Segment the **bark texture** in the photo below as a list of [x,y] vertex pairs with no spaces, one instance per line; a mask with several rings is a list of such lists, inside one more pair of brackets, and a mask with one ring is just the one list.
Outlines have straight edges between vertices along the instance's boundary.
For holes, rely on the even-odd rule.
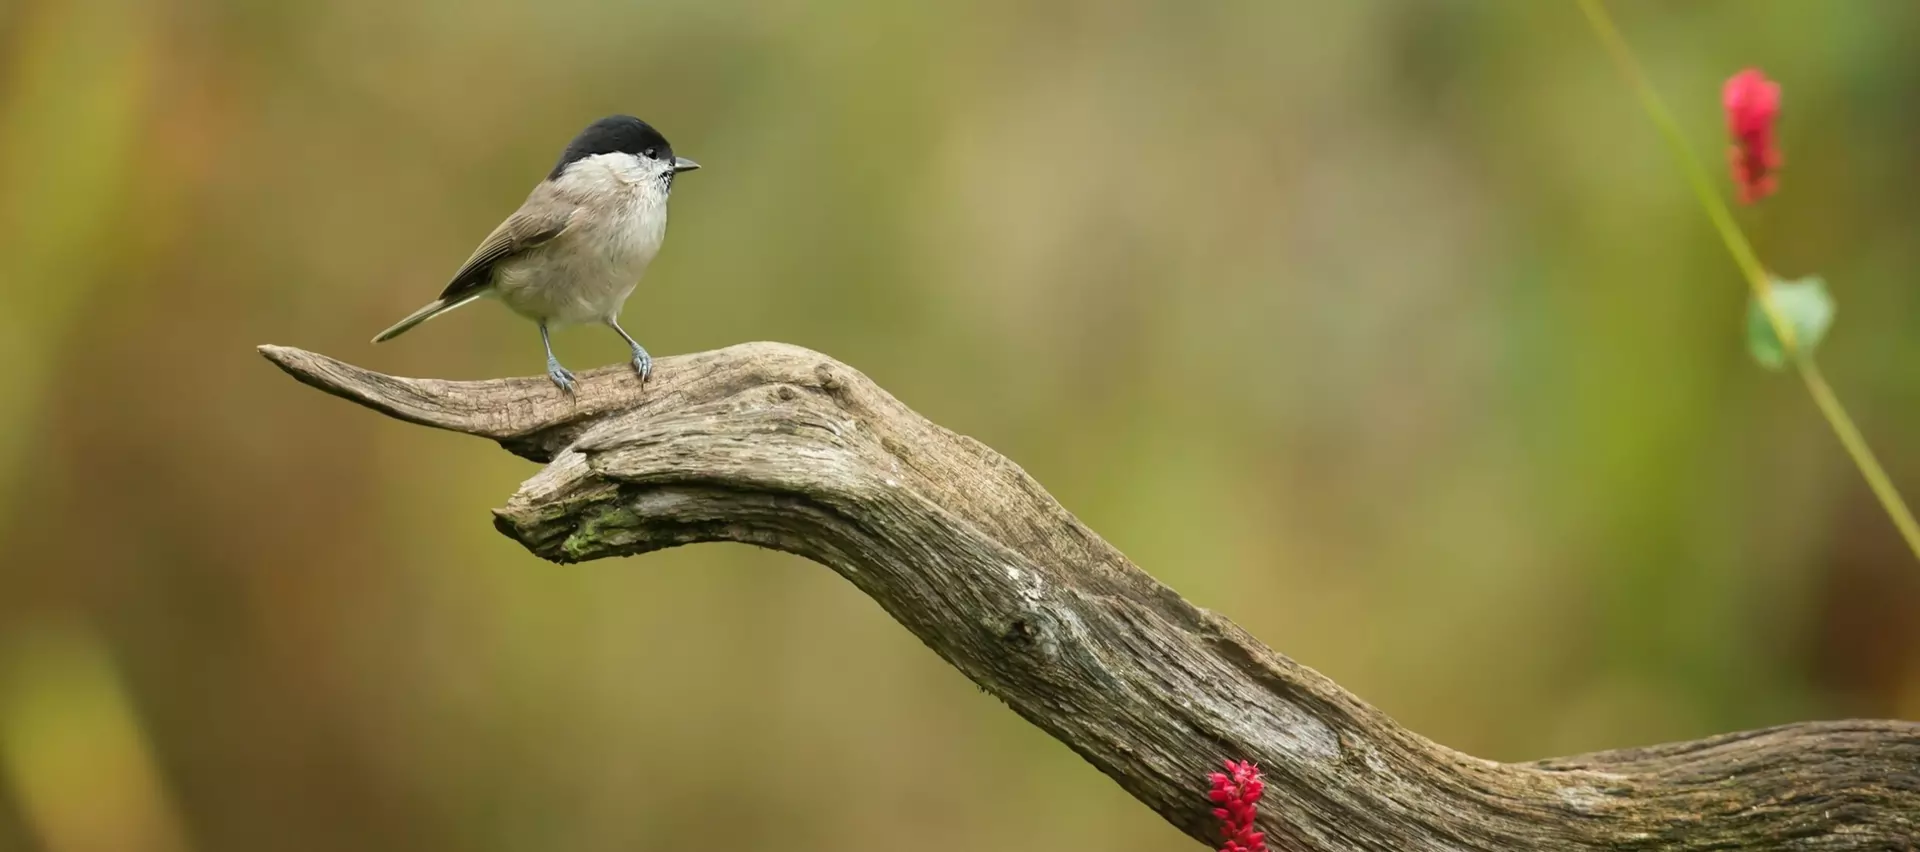
[[631,555],[702,541],[744,542],[805,556],[839,572],[962,673],[1081,756],[1196,841],[1217,844],[1219,826],[1205,801],[1206,777],[1225,758],[1256,760],[1270,782],[1260,822],[1274,850],[1413,852],[1595,850],[1910,850],[1920,847],[1920,724],[1890,720],[1803,723],[1673,744],[1516,764],[1485,761],[1443,747],[1407,730],[1325,677],[1268,648],[1223,616],[1193,605],[1134,565],[1062,507],[1016,465],[978,442],[927,421],[854,370],[819,353],[787,345],[755,343],[661,360],[644,391],[625,365],[581,373],[578,393],[569,399],[542,377],[460,382],[390,377],[297,349],[262,346],[264,356],[303,383],[403,420],[487,438],[546,466],[495,512],[495,527],[544,559],[565,562]]

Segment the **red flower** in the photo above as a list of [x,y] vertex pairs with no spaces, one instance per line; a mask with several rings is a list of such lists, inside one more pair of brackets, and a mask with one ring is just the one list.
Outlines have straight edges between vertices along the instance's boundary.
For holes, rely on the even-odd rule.
[[1225,843],[1219,852],[1268,852],[1263,833],[1255,830],[1256,806],[1264,791],[1264,785],[1257,767],[1251,762],[1235,762],[1228,759],[1224,764],[1228,773],[1210,773],[1211,788],[1208,799],[1216,805],[1212,812],[1214,816],[1222,820]]
[[1778,84],[1769,80],[1758,69],[1746,69],[1731,77],[1723,87],[1723,105],[1727,116],[1729,132],[1735,143],[1729,150],[1730,167],[1743,204],[1751,204],[1773,193],[1777,187],[1776,172],[1785,161],[1774,135],[1774,126],[1780,110],[1780,89]]

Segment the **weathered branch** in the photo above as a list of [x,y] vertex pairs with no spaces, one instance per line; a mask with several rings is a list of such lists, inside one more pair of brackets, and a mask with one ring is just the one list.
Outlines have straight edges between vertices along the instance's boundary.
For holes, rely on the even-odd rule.
[[482,436],[547,466],[496,512],[496,527],[545,559],[566,562],[642,553],[694,542],[739,541],[799,554],[838,571],[970,679],[1067,745],[1189,836],[1213,843],[1218,827],[1205,802],[1206,776],[1224,758],[1257,760],[1270,782],[1260,821],[1274,849],[1305,850],[1913,850],[1920,838],[1920,723],[1857,721],[1797,724],[1692,742],[1520,764],[1495,763],[1451,751],[1410,732],[1326,678],[1269,649],[1223,616],[1195,607],[1139,569],[1059,505],[1020,468],[983,445],[928,422],[848,366],[799,347],[757,343],[662,360],[644,391],[624,366],[586,373],[571,400],[542,378],[457,382],[393,378],[293,348],[262,347],[263,355],[306,384],[411,422]]

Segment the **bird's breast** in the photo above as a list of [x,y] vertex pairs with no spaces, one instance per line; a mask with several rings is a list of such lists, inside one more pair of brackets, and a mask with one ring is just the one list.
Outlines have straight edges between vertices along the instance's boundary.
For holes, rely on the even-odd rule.
[[578,218],[568,231],[548,244],[498,269],[495,289],[508,307],[533,319],[565,324],[601,321],[616,316],[658,252],[664,239],[666,220],[664,205],[629,203],[615,208],[610,215]]

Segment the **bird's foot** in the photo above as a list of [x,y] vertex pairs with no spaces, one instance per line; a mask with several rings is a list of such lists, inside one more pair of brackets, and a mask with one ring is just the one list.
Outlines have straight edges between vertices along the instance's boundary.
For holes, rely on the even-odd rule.
[[575,392],[576,384],[576,377],[556,360],[550,358],[547,363],[547,375],[564,393],[571,394]]
[[652,371],[652,358],[644,349],[636,347],[634,350],[631,363],[643,386],[650,379]]
[[632,354],[631,363],[643,387],[650,378],[652,371],[652,359],[643,346],[623,329],[619,326],[617,318],[609,316],[604,322],[621,337],[629,346]]

